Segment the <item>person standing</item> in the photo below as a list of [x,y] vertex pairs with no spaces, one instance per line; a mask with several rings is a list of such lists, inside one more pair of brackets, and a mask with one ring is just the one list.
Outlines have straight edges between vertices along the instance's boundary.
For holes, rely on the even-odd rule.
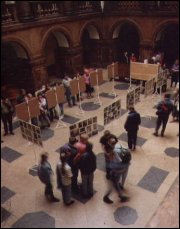
[[84,76],[86,88],[87,97],[88,99],[93,97],[91,93],[92,93],[92,89],[90,80],[90,76],[89,72],[85,71],[83,76]]
[[57,165],[56,171],[57,175],[57,179],[58,189],[61,189],[64,203],[67,207],[68,206],[74,203],[74,200],[72,200],[71,192],[72,176],[73,176],[72,173],[71,168],[67,163],[67,157],[66,153],[61,153],[60,156],[60,160]]
[[8,135],[8,130],[12,136],[13,135],[14,135],[12,122],[13,118],[14,109],[9,99],[7,98],[2,98],[1,101],[1,117],[4,127],[4,136]]
[[92,192],[94,192],[93,188],[94,172],[96,169],[96,157],[92,149],[93,149],[93,145],[90,143],[88,143],[86,148],[86,152],[84,153],[80,159],[79,163],[79,167],[81,172],[82,182],[82,191],[83,197],[88,198],[92,197],[94,193]]
[[73,173],[72,182],[72,191],[75,193],[79,193],[78,180],[78,169],[79,171],[78,163],[74,163],[74,159],[77,154],[77,148],[73,145],[75,145],[75,142],[76,144],[78,140],[74,137],[70,137],[69,139],[69,143],[68,143],[64,145],[60,148],[60,154],[63,153],[65,153],[67,157],[67,164],[71,167],[72,175]]
[[19,104],[25,102],[26,102],[26,93],[25,89],[20,89],[19,94],[19,96],[17,98],[17,104]]
[[[73,106],[74,106],[76,105],[75,100],[75,96],[72,96],[70,85],[70,82],[71,80],[66,74],[64,78],[62,81],[62,83],[65,89],[65,93],[69,107],[72,107],[72,104],[73,102]],[[71,100],[72,102],[71,104]]]
[[40,180],[44,185],[45,183],[45,195],[47,199],[53,202],[59,202],[60,200],[55,197],[54,198],[53,189],[52,180],[53,172],[50,163],[48,161],[48,155],[47,153],[43,153],[41,156],[41,161],[38,167],[38,176]]
[[156,113],[158,117],[157,119],[155,131],[153,134],[156,136],[158,136],[158,131],[162,124],[161,136],[162,136],[163,138],[164,134],[169,117],[170,114],[173,110],[173,103],[170,98],[172,96],[169,94],[165,94],[164,97],[164,99],[158,103],[157,107],[157,111]]
[[131,62],[136,62],[137,60],[134,53],[132,53],[130,59]]
[[136,148],[137,137],[137,133],[139,128],[139,126],[141,123],[141,119],[140,114],[133,108],[135,107],[129,107],[129,113],[126,121],[124,127],[127,132],[128,138],[128,146],[130,150],[135,150]]
[[174,82],[175,84],[175,88],[176,86],[179,81],[179,60],[177,59],[172,67],[171,71],[172,71],[171,86],[172,88],[173,84]]

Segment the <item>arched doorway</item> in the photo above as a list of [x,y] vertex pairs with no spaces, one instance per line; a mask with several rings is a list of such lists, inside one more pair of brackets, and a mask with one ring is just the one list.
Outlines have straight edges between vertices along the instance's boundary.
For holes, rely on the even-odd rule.
[[61,32],[57,31],[50,33],[46,41],[44,48],[45,61],[48,74],[49,78],[50,79],[54,77],[62,78],[63,74],[65,73],[72,74],[71,63],[69,56],[70,55],[69,50],[70,45],[69,44],[68,40],[65,35]]
[[81,43],[83,48],[83,64],[84,66],[97,67],[102,63],[100,63],[101,57],[101,50],[100,39],[100,35],[97,29],[94,25],[89,25],[85,27],[82,33],[81,39]]
[[6,95],[4,96],[7,96],[8,90],[14,89],[18,89],[23,88],[30,92],[33,92],[34,87],[34,83],[32,77],[32,69],[30,63],[30,59],[28,53],[24,47],[18,43],[13,41],[3,41],[1,45],[1,76],[2,74],[1,81],[2,90]]
[[133,23],[127,22],[123,22],[119,24],[118,24],[113,31],[112,38],[113,36],[114,50],[113,49],[114,57],[114,61],[120,61],[121,63],[123,53],[126,51],[127,51],[130,56],[133,52],[138,60],[139,59],[140,37],[139,32],[137,28]]
[[164,54],[163,57],[164,64],[165,62],[169,68],[170,68],[175,60],[175,59],[179,58],[179,26],[176,24],[171,24],[160,30],[159,31],[156,36],[155,39],[154,51],[156,52],[160,52]]

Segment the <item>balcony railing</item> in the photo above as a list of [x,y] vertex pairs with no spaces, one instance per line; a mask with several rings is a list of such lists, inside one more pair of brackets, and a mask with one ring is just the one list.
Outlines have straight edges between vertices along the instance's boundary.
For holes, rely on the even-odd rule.
[[44,2],[38,1],[40,2],[35,2],[33,3],[34,15],[35,17],[41,19],[53,17],[62,16],[63,14],[62,8],[61,4],[57,3],[52,1],[53,2]]
[[100,1],[75,1],[74,4],[75,12],[80,13],[96,12],[101,12],[101,8]]
[[135,13],[143,15],[155,15],[162,15],[165,11],[168,17],[169,13],[170,15],[175,14],[173,15],[178,15],[179,1],[105,1],[104,13],[110,13],[108,14],[115,13],[120,15],[122,14],[126,14],[130,15]]
[[17,13],[15,5],[10,5],[2,4],[1,7],[1,20],[3,25],[6,24],[10,24],[18,22]]

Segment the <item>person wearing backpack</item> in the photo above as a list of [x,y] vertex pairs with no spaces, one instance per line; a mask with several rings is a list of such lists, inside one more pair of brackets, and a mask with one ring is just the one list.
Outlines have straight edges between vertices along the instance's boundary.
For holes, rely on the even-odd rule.
[[48,161],[48,155],[47,153],[43,153],[41,156],[41,161],[38,167],[38,176],[40,180],[44,185],[45,183],[45,195],[47,199],[53,202],[59,202],[60,200],[55,197],[54,196],[53,191],[52,178],[53,172],[50,163]]
[[118,193],[119,199],[120,197],[121,202],[125,202],[128,201],[129,198],[128,197],[123,195],[122,191],[122,187],[120,185],[120,178],[122,173],[126,170],[127,166],[123,165],[122,161],[123,160],[119,158],[119,155],[116,155],[115,152],[115,147],[117,143],[115,139],[113,138],[112,137],[109,141],[109,145],[110,144],[112,149],[108,156],[109,156],[109,160],[107,164],[107,167],[110,171],[110,177],[108,181],[107,179],[107,189],[105,194],[103,198],[103,200],[105,203],[112,204],[113,202],[109,197],[113,190],[113,187],[116,187],[115,188]]
[[173,110],[173,103],[170,98],[172,96],[169,94],[165,94],[164,97],[164,99],[158,103],[157,108],[157,110],[156,115],[158,116],[156,124],[155,132],[153,134],[156,136],[158,136],[158,132],[162,124],[161,136],[162,136],[163,138],[164,134],[169,117],[169,116]]
[[56,169],[57,179],[57,183],[58,189],[61,189],[64,203],[67,207],[68,206],[74,203],[74,200],[72,200],[71,188],[72,180],[72,173],[71,168],[67,163],[67,157],[66,153],[61,153],[60,156],[60,160],[57,165]]
[[83,197],[88,198],[92,197],[93,195],[94,190],[93,189],[94,171],[96,170],[96,157],[92,149],[93,149],[93,145],[91,143],[87,143],[86,151],[81,157],[79,163],[79,167],[81,172],[82,182],[82,191]]
[[114,156],[115,156],[114,160],[117,164],[119,162],[121,165],[122,170],[120,171],[119,172],[119,185],[122,190],[124,190],[124,184],[127,177],[128,172],[131,159],[132,159],[131,154],[129,150],[123,147],[122,146],[122,145],[118,143],[115,145],[114,152]]
[[109,157],[108,156],[112,149],[111,144],[109,144],[109,140],[112,139],[114,139],[117,143],[118,141],[118,140],[116,136],[112,134],[109,130],[105,130],[104,133],[104,135],[100,138],[100,142],[103,150],[104,152],[105,159],[106,165],[106,178],[109,179],[110,177],[110,169],[108,168],[107,167],[109,161]]
[[140,114],[133,108],[135,107],[129,107],[129,113],[126,121],[124,127],[127,132],[128,138],[128,146],[130,150],[135,150],[136,148],[137,134],[139,127],[139,126],[141,123],[141,119]]

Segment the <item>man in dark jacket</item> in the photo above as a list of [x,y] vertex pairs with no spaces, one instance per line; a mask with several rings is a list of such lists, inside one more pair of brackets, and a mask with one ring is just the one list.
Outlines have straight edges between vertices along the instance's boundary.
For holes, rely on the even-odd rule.
[[162,128],[161,135],[163,138],[165,130],[169,117],[170,113],[173,111],[173,103],[170,99],[171,95],[169,94],[165,94],[164,97],[164,99],[160,102],[159,103],[157,106],[157,110],[156,114],[158,115],[156,126],[156,128],[154,134],[156,136],[158,136],[158,131],[162,123]]
[[79,167],[81,172],[82,182],[82,189],[83,197],[87,198],[88,197],[92,197],[93,195],[94,190],[93,189],[94,171],[96,170],[96,157],[93,151],[92,152],[93,145],[90,143],[88,143],[87,146],[86,151],[81,157],[79,163]]
[[2,98],[1,101],[1,117],[4,127],[4,136],[8,135],[8,130],[12,136],[13,134],[14,136],[13,129],[13,123],[12,125],[13,117],[14,109],[9,99],[7,98]]
[[126,121],[124,127],[127,132],[128,136],[128,145],[129,149],[134,150],[136,149],[137,134],[139,127],[139,126],[141,123],[141,119],[140,114],[135,111],[134,107],[130,107],[129,110],[130,112],[129,113]]

